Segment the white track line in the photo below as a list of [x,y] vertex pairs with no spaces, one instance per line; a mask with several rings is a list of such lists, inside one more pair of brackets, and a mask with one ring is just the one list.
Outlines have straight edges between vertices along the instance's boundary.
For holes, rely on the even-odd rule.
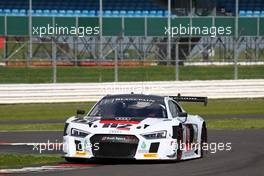
[[61,164],[53,166],[49,166],[31,167],[26,167],[19,169],[4,169],[0,170],[0,174],[11,174],[18,173],[22,174],[22,173],[39,172],[49,171],[62,170],[70,170],[77,169],[85,167],[86,168],[91,168],[96,165],[90,164],[85,164],[81,165],[77,164]]
[[70,167],[54,166],[43,166],[39,167],[27,167],[19,169],[4,169],[0,170],[0,173],[5,174],[21,173],[38,172],[48,171],[63,170],[70,170],[75,169],[74,167]]

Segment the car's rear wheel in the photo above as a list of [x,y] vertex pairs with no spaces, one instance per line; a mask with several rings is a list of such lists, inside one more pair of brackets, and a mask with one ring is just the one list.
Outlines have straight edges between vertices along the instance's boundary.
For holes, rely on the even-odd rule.
[[203,148],[203,144],[207,142],[207,130],[206,125],[207,124],[203,123],[201,134],[201,141],[200,146],[201,154],[201,158],[203,158],[204,154]]
[[182,157],[182,152],[181,145],[180,145],[183,141],[183,129],[181,124],[180,124],[177,129],[177,142],[178,146],[177,153],[177,159],[175,160],[180,161]]

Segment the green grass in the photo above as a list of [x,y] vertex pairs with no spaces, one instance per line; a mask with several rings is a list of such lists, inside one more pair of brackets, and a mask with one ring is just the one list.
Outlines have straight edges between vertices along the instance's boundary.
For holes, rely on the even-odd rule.
[[64,124],[62,123],[51,123],[53,124],[47,123],[43,123],[39,124],[11,124],[13,125],[7,124],[0,124],[0,132],[3,131],[62,131],[64,126]]
[[60,155],[30,155],[18,154],[20,155],[14,154],[1,154],[0,157],[0,169],[15,168],[19,168],[27,166],[37,165],[48,164],[52,164],[60,162],[64,161],[63,160]]
[[3,120],[56,120],[60,119],[65,120],[71,116],[73,116],[76,114],[76,110],[79,109],[89,110],[94,103],[88,102],[90,103],[65,103],[43,104],[24,104],[4,105],[0,105],[0,121]]
[[[24,104],[4,105],[0,105],[0,121],[31,120],[60,120],[65,121],[67,118],[76,114],[76,109],[83,109],[88,111],[92,106],[95,102],[91,102],[87,103],[65,103],[43,104]],[[182,104],[185,110],[191,114],[208,115],[225,115],[254,114],[264,114],[264,99],[223,99],[221,100],[209,100],[208,106],[203,106],[202,104],[190,103],[184,103]]]
[[207,120],[207,127],[210,129],[264,129],[264,119],[242,119],[232,118],[232,119],[214,120]]
[[[253,129],[251,128],[260,129],[264,129],[264,119],[245,119],[231,118],[231,119],[211,120],[206,120],[207,126],[210,129]],[[62,131],[64,126],[62,123],[47,124],[43,123],[44,124],[16,124],[10,125],[0,124],[0,132],[3,131]]]
[[184,108],[186,111],[192,113],[190,114],[209,115],[240,115],[245,114],[243,115],[252,114],[264,114],[264,99],[219,99],[217,100],[209,100],[208,106],[203,106],[202,104],[190,103],[184,103],[182,104]]
[[[114,81],[114,68],[98,67],[58,67],[57,72],[57,81],[61,83],[66,82],[110,82]],[[149,66],[147,67],[129,67],[131,68],[121,67],[119,69],[119,81],[162,81],[175,80],[175,66]],[[0,83],[52,83],[52,68],[16,68],[0,67]],[[210,80],[214,79],[218,80],[225,79],[233,79],[233,66],[180,66],[180,80]],[[264,66],[240,66],[238,76],[239,74],[239,79],[251,79],[264,78]]]

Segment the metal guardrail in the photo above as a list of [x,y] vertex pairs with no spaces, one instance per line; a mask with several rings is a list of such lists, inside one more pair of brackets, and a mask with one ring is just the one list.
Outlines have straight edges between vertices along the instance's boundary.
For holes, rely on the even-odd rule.
[[66,102],[77,102],[96,101],[108,94],[131,93],[131,92],[149,94],[166,95],[171,96],[180,93],[184,96],[206,96],[213,99],[222,98],[257,98],[264,97],[264,79],[254,80],[224,80],[202,81],[173,81],[151,82],[129,82],[107,83],[74,83],[52,84],[0,84],[0,104],[32,103],[43,103]]

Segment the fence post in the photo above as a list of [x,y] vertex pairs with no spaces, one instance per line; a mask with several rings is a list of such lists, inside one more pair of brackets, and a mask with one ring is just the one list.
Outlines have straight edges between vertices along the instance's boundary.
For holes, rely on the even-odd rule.
[[[167,37],[168,37],[167,44],[167,64],[168,66],[170,61],[171,63],[171,35],[169,31]],[[171,0],[168,0],[168,10],[167,25],[168,29],[171,30]]]
[[176,81],[179,81],[179,43],[177,40],[175,48],[175,75],[176,73],[175,77]]
[[28,24],[29,30],[29,46],[28,51],[29,49],[29,56],[27,60],[27,67],[30,66],[30,61],[31,63],[33,54],[32,51],[33,53],[32,49],[33,48],[32,45],[32,0],[29,0],[29,13],[28,11],[29,19],[29,26]]
[[117,82],[118,82],[118,52],[117,45],[114,51],[115,53],[115,58],[114,62],[115,60],[114,64],[115,68],[114,67],[115,73],[115,77],[114,81]]
[[235,32],[235,39],[234,43],[235,41],[234,52],[234,79],[237,80],[238,78],[238,63],[237,65],[238,59],[238,40],[239,36],[238,31],[238,22],[239,8],[238,10],[239,6],[239,0],[236,0],[236,20],[235,29],[236,27]]
[[3,55],[5,63],[8,63],[8,59],[7,61],[8,55],[8,42],[7,27],[7,17],[5,14],[4,19],[4,26],[5,24],[4,29],[5,38],[4,49],[4,57]]
[[[53,76],[53,83],[57,83],[57,68],[56,53],[56,48],[55,35],[53,35],[52,38],[52,60]],[[53,26],[55,26],[55,19],[53,16]]]
[[55,39],[53,36],[52,41],[52,61],[53,75],[53,83],[56,83],[57,81],[57,70],[56,55],[56,46]]
[[234,47],[234,79],[237,80],[238,78],[238,62],[237,64],[238,60],[238,50],[237,52],[238,48],[238,42],[237,38],[233,41],[235,42]]
[[100,11],[99,20],[99,29],[100,27],[99,31],[100,29],[99,40],[99,60],[97,61],[101,61],[103,58],[103,44],[102,40],[103,34],[102,36],[103,29],[102,31],[103,23],[103,0],[99,0],[99,13]]

